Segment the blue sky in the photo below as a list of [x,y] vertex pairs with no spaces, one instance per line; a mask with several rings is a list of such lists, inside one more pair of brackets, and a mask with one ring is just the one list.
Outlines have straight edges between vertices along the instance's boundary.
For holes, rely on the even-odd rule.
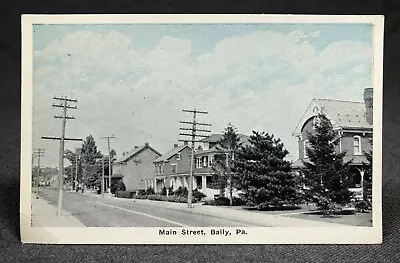
[[[35,25],[33,37],[34,59],[34,147],[48,148],[48,154],[44,159],[44,165],[57,165],[57,143],[40,141],[40,136],[58,134],[60,122],[52,117],[57,112],[49,103],[54,95],[64,95],[79,98],[78,110],[72,113],[78,118],[67,125],[68,136],[84,137],[91,133],[95,138],[100,150],[105,151],[106,144],[99,137],[112,133],[118,138],[112,145],[119,154],[147,141],[161,152],[166,152],[179,138],[179,121],[187,117],[180,109],[194,107],[210,111],[204,120],[213,124],[212,131],[218,134],[231,121],[241,133],[250,134],[252,130],[267,131],[282,139],[294,160],[297,156],[296,140],[291,135],[302,114],[312,99],[318,97],[362,101],[363,88],[371,86],[372,48],[372,26],[368,24],[196,24],[192,25],[172,24],[143,24],[139,25]],[[73,148],[79,146],[75,144],[67,147]]]
[[233,35],[242,35],[254,30],[271,30],[283,33],[288,33],[292,31],[299,30],[310,33],[319,31],[321,36],[313,41],[313,45],[319,50],[321,50],[334,41],[347,40],[359,41],[367,43],[371,43],[372,33],[372,26],[368,24],[348,24],[344,25],[332,24],[234,24],[193,24],[189,26],[180,24],[166,24],[162,25],[156,24],[128,25],[115,25],[111,24],[99,25],[76,25],[34,25],[34,50],[41,50],[57,38],[61,38],[73,32],[85,30],[96,32],[102,32],[106,30],[115,30],[133,37],[140,36],[140,40],[135,41],[140,49],[147,50],[156,44],[159,39],[165,35],[189,39],[193,44],[194,54],[210,52],[213,48],[220,40]]

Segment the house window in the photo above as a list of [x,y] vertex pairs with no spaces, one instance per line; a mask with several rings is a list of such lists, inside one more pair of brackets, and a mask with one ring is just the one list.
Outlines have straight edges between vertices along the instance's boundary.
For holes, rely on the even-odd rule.
[[181,153],[178,153],[176,159],[177,160],[181,160]]
[[308,158],[307,152],[307,148],[308,150],[310,148],[310,144],[309,140],[305,140],[304,143],[304,158]]
[[361,137],[359,136],[354,136],[353,140],[354,150],[354,155],[361,155]]
[[196,158],[196,168],[200,168],[201,166],[201,158],[197,157],[199,158]]
[[213,156],[211,155],[209,156],[208,157],[208,166],[211,167],[213,162]]
[[171,172],[172,174],[176,174],[177,172],[177,164],[171,164]]
[[203,159],[203,167],[207,167],[208,163],[208,159],[207,156],[204,156]]

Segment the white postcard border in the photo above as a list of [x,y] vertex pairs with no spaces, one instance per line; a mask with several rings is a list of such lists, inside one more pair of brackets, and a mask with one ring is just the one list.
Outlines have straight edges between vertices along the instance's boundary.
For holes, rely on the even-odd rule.
[[[316,15],[22,15],[22,69],[21,114],[21,163],[20,216],[21,240],[25,243],[80,244],[378,244],[382,242],[382,195],[381,191],[382,181],[382,155],[383,63],[383,16],[354,16],[344,15],[338,16]],[[372,24],[374,28],[373,33],[373,55],[374,121],[373,146],[374,150],[373,183],[373,227],[342,226],[344,227],[253,227],[237,228],[223,227],[234,232],[238,229],[244,229],[248,234],[233,235],[228,237],[220,236],[183,236],[179,234],[174,236],[159,236],[158,229],[168,229],[164,227],[152,227],[148,228],[138,227],[127,228],[113,227],[96,227],[80,228],[66,227],[62,228],[50,227],[31,227],[31,178],[32,164],[31,160],[32,146],[32,86],[33,48],[32,43],[33,35],[32,28],[33,24],[114,24],[128,23],[178,23],[233,23],[318,23],[322,24],[333,23],[345,23],[349,24],[362,23]],[[187,227],[187,229],[209,231],[211,227]],[[174,228],[179,232],[181,228]]]

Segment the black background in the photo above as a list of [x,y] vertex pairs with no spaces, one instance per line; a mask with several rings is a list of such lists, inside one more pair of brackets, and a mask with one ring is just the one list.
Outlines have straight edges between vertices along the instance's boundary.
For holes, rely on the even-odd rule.
[[[399,113],[400,77],[399,51],[400,47],[400,1],[355,1],[343,0],[329,1],[325,0],[305,1],[170,1],[103,1],[66,0],[38,1],[0,1],[0,109],[1,114],[0,125],[1,129],[0,147],[0,262],[148,262],[222,262],[400,262],[400,226],[399,222],[400,212],[400,177],[399,173],[400,141]],[[106,13],[260,13],[293,14],[385,14],[384,77],[383,157],[383,236],[384,240],[382,245],[49,245],[21,244],[19,234],[19,180],[20,126],[20,86],[21,14],[64,14]]]

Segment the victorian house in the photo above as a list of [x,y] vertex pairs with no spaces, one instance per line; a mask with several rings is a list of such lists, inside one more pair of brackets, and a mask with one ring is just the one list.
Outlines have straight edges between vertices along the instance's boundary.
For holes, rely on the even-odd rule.
[[292,163],[293,170],[298,171],[304,166],[302,161],[309,161],[306,150],[310,145],[307,134],[315,131],[316,118],[319,113],[324,113],[331,122],[335,131],[337,132],[337,138],[338,142],[336,148],[336,152],[345,152],[344,161],[351,161],[351,171],[353,180],[353,184],[349,190],[355,192],[356,199],[362,197],[362,185],[364,180],[365,164],[369,163],[363,152],[370,152],[372,136],[373,105],[372,100],[373,90],[369,88],[364,90],[364,102],[324,99],[313,99],[303,115],[293,134],[297,138],[299,154],[299,159]]
[[162,155],[147,143],[142,146],[134,146],[133,150],[129,152],[124,152],[122,156],[113,164],[113,178],[122,178],[123,181],[126,187],[127,191],[134,191],[145,190],[145,179],[153,175],[154,171],[154,166],[153,161]]

